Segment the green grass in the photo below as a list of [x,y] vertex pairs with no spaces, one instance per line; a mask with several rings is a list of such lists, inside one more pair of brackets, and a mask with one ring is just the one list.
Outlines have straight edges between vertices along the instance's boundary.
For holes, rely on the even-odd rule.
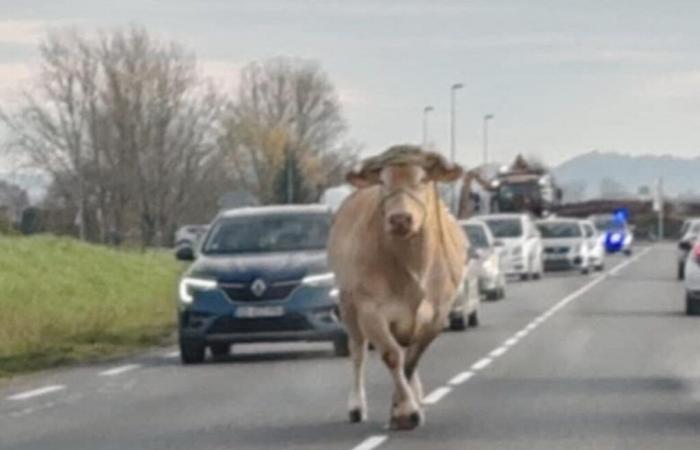
[[171,335],[176,318],[174,297],[176,281],[182,269],[170,253],[125,251],[87,244],[71,239],[50,236],[24,237],[12,237],[0,236],[0,378],[15,374],[69,363],[100,359],[130,352],[137,348],[162,342]]

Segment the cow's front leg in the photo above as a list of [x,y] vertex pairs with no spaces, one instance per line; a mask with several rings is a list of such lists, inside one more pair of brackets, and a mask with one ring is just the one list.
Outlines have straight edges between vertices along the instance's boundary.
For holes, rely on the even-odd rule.
[[387,367],[393,379],[395,386],[395,395],[392,407],[390,425],[393,429],[410,430],[420,425],[422,418],[418,404],[404,372],[405,356],[404,351],[392,334],[385,318],[372,307],[362,311],[359,322],[363,332],[369,339],[380,353],[383,361]]
[[365,390],[365,365],[367,349],[367,340],[360,330],[357,315],[354,308],[350,302],[346,301],[341,301],[341,312],[348,334],[351,360],[353,367],[353,382],[348,401],[348,412],[350,422],[355,423],[367,420],[367,406]]

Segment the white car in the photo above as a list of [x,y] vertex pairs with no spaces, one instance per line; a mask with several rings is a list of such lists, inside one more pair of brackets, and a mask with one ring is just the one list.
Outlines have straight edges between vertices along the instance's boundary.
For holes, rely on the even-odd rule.
[[700,315],[700,240],[696,240],[692,245],[685,261],[685,279],[684,283],[686,292],[686,315]]
[[583,227],[586,241],[588,247],[588,251],[591,267],[598,271],[602,271],[605,266],[605,236],[597,231],[593,222],[589,220],[582,220],[581,222]]
[[677,277],[680,281],[684,279],[685,271],[685,265],[688,255],[693,243],[695,242],[700,235],[700,219],[696,218],[691,218],[684,221],[680,231],[680,239],[678,244],[677,273]]
[[523,280],[530,278],[539,279],[544,271],[543,260],[543,247],[540,234],[534,222],[529,214],[502,214],[479,216],[478,219],[486,223],[494,236],[496,246],[503,246],[502,261],[506,274],[518,276]]
[[467,274],[465,278],[462,290],[459,292],[448,317],[447,327],[451,330],[456,331],[460,331],[464,330],[468,327],[477,327],[479,324],[479,309],[481,302],[481,295],[479,291],[478,264],[473,258],[469,258],[465,269]]
[[473,219],[459,222],[469,241],[473,256],[477,263],[476,269],[479,281],[479,289],[485,296],[488,300],[497,300],[505,297],[505,292],[506,278],[502,263],[501,248],[494,245],[495,239],[489,228],[483,221]]
[[544,247],[544,265],[546,270],[561,270],[572,269],[579,270],[586,275],[592,267],[588,241],[583,223],[579,219],[567,218],[551,218],[544,220],[538,221],[537,226],[541,234]]

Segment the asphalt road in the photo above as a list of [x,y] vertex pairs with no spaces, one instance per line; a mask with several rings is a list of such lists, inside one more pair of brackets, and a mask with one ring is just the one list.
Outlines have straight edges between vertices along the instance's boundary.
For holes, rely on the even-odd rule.
[[427,424],[411,432],[386,431],[391,391],[389,376],[373,353],[367,374],[370,421],[357,425],[346,423],[346,400],[350,379],[349,361],[332,357],[330,345],[313,344],[240,346],[228,360],[182,368],[172,349],[160,349],[127,361],[39,374],[19,379],[0,389],[0,449],[78,450],[83,449],[356,449],[559,449],[700,449],[700,319],[683,316],[683,286],[675,281],[674,249],[671,245],[637,249],[633,258],[611,257],[604,275],[554,274],[536,282],[514,282],[508,285],[508,299],[483,305],[481,327],[462,333],[445,333],[429,350],[420,367],[427,395]]

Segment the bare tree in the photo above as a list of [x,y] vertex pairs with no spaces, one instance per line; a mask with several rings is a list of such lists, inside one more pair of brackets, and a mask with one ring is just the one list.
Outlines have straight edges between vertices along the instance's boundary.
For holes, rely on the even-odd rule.
[[[262,203],[305,202],[316,200],[319,190],[338,181],[338,173],[355,159],[353,148],[343,141],[346,126],[335,90],[327,75],[315,63],[297,59],[277,58],[261,63],[252,63],[243,69],[237,98],[229,105],[224,122],[225,133],[220,144],[233,163],[237,185],[255,194]],[[295,174],[303,176],[302,180],[294,179]]]
[[189,206],[200,204],[192,195],[202,192],[195,187],[205,181],[218,148],[219,118],[224,101],[198,74],[196,58],[176,44],[152,39],[144,29],[130,28],[89,37],[72,30],[49,34],[40,47],[42,66],[32,88],[24,92],[22,105],[17,111],[0,113],[0,119],[10,129],[12,149],[24,155],[29,161],[54,175],[54,192],[64,193],[67,200],[76,203],[81,238],[86,236],[86,216],[94,217],[97,231],[93,238],[107,241],[134,234],[146,245],[167,243]]

